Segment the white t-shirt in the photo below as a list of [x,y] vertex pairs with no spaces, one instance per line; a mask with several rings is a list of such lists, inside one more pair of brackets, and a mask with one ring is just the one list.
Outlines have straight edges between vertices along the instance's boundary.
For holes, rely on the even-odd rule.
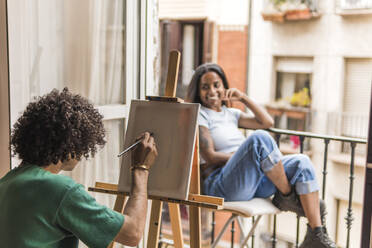
[[[198,118],[198,125],[206,127],[209,129],[214,145],[216,151],[221,152],[228,153],[235,152],[239,147],[245,140],[243,133],[238,129],[238,123],[240,116],[242,112],[238,109],[232,108],[227,108],[226,106],[222,106],[222,112],[217,112],[211,109],[201,106]],[[201,163],[206,162],[202,159]]]

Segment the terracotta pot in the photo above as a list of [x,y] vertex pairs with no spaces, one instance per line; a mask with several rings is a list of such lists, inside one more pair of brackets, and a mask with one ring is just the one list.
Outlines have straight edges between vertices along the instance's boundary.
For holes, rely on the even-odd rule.
[[275,13],[269,14],[265,13],[261,13],[262,16],[265,21],[282,22],[280,23],[284,22],[284,17],[285,13]]
[[285,19],[288,20],[306,20],[311,19],[312,15],[310,9],[305,9],[301,10],[294,10],[286,11],[285,15]]

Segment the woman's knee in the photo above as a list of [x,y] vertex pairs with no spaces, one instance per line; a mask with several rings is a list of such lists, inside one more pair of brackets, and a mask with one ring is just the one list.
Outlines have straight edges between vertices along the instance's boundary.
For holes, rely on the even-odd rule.
[[245,151],[249,152],[250,156],[256,161],[258,166],[265,171],[263,167],[267,168],[271,168],[281,160],[282,156],[275,142],[267,131],[261,130],[256,130],[248,138],[243,146]]
[[264,130],[256,130],[250,135],[247,141],[250,142],[255,143],[259,143],[264,142],[264,143],[268,142],[272,142],[273,141],[272,138],[268,132]]
[[311,174],[315,174],[314,169],[312,162],[308,156],[303,154],[297,154],[295,160],[296,158],[296,164],[299,170],[304,171],[302,172],[307,172]]

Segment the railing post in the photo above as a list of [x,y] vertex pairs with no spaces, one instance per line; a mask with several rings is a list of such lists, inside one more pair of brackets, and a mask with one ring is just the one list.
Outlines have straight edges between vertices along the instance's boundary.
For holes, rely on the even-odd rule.
[[304,150],[304,144],[305,136],[299,136],[300,142],[300,153],[303,154]]
[[[277,239],[276,236],[276,227],[277,215],[275,214],[273,218],[273,226],[272,243],[272,248],[276,248]],[[275,140],[279,149],[280,146],[280,137],[281,135],[277,133],[275,135]]]
[[[299,243],[300,227],[300,216],[297,215],[296,234],[296,240],[295,247],[297,248],[299,247]],[[304,144],[305,136],[299,136],[300,142],[300,153],[303,154],[304,150]]]
[[211,236],[211,244],[215,243],[214,242],[215,230],[215,223],[216,225],[215,218],[215,213],[213,210],[212,215],[212,220],[211,227],[212,225]]
[[326,177],[328,173],[327,170],[327,164],[328,150],[328,146],[330,142],[330,140],[328,139],[324,139],[325,146],[324,153],[324,159],[322,175],[323,174],[322,191],[322,197],[323,201],[325,199],[326,185]]
[[296,240],[295,247],[298,248],[299,248],[299,241],[300,225],[300,217],[301,216],[297,215],[296,231]]
[[[254,231],[251,237],[251,247],[254,248],[254,241],[255,237],[255,233]],[[252,220],[252,226],[254,226],[255,222],[255,218],[253,215]]]
[[277,239],[276,236],[276,229],[277,215],[275,214],[273,218],[273,229],[272,244],[272,248],[276,248]]
[[235,226],[235,220],[233,220],[231,224],[231,248],[235,247],[234,246],[234,239],[235,229],[234,224]]
[[350,171],[350,175],[349,180],[350,178],[349,195],[349,199],[348,206],[347,215],[345,218],[347,225],[347,235],[346,248],[349,248],[350,246],[350,236],[351,226],[354,219],[353,217],[352,208],[353,189],[354,177],[354,161],[356,144],[355,142],[351,142],[351,158]]

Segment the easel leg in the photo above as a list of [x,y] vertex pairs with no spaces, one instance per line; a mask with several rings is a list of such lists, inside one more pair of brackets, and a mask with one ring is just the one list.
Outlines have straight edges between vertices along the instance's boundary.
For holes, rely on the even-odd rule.
[[155,248],[158,246],[160,227],[161,217],[161,213],[163,204],[161,201],[157,200],[152,200],[151,215],[149,225],[149,230],[147,246],[149,248]]
[[[114,210],[120,213],[123,213],[125,200],[126,200],[126,196],[120,195],[118,195],[115,201]],[[115,242],[111,242],[109,246],[107,247],[109,248],[113,248]]]
[[171,203],[169,203],[168,202],[170,219],[172,227],[172,234],[175,248],[182,248],[184,247],[183,240],[182,229],[181,222],[180,209],[179,204]]
[[120,213],[123,213],[125,200],[126,200],[126,196],[120,195],[118,195],[115,201],[114,208],[114,210]]
[[189,216],[190,230],[190,247],[193,248],[200,248],[201,246],[201,211],[199,207],[190,206],[189,208],[190,218]]

